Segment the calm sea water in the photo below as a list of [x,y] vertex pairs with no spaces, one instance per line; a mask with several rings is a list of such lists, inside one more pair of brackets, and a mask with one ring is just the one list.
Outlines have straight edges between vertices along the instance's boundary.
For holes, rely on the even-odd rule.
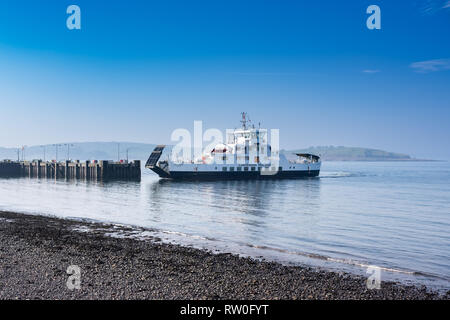
[[301,180],[197,182],[180,182],[160,180],[151,172],[144,171],[142,182],[122,182],[100,183],[77,181],[24,179],[0,179],[0,209],[70,218],[84,218],[157,229],[154,233],[166,241],[226,252],[230,252],[292,264],[304,264],[364,274],[368,265],[380,266],[382,280],[386,279],[426,285],[435,289],[450,290],[450,164],[446,162],[324,162],[320,178]]

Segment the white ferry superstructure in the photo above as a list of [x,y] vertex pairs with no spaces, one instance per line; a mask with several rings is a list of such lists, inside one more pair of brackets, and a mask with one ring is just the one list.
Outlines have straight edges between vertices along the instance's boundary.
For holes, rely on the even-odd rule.
[[156,146],[146,163],[146,167],[152,170],[162,178],[173,179],[206,180],[249,179],[264,179],[305,178],[316,177],[320,174],[321,161],[319,156],[306,153],[295,153],[295,159],[288,160],[286,156],[278,150],[273,150],[268,142],[268,129],[249,127],[246,118],[246,114],[242,112],[242,128],[236,129],[229,135],[227,143],[217,144],[212,150],[205,152],[200,156],[190,162],[172,157],[166,160],[160,160],[165,145]]

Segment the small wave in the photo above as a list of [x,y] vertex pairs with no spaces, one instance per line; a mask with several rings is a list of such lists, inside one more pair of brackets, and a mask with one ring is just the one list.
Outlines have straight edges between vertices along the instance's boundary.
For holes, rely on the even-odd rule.
[[327,257],[322,255],[304,252],[292,251],[284,249],[258,245],[249,244],[245,244],[245,246],[252,248],[260,249],[265,250],[269,250],[287,254],[292,254],[306,257],[318,259],[323,260],[327,260]]
[[[341,259],[313,253],[294,251],[277,248],[266,246],[256,245],[250,244],[246,244],[247,248],[248,247],[265,250],[269,250],[278,252],[286,254],[292,254],[305,257],[338,263],[357,266],[363,268],[376,267],[384,271],[395,273],[399,273],[412,275],[426,275],[419,272],[401,269],[392,268],[379,266],[358,261],[350,259]],[[427,274],[426,276],[433,276]]]
[[322,178],[337,178],[356,177],[362,177],[366,176],[365,174],[356,172],[343,172],[345,171],[332,172],[322,171],[319,177]]
[[77,227],[73,227],[72,230],[75,231],[83,233],[89,232],[93,231],[91,230],[93,229],[86,226],[75,226]]
[[180,232],[164,230],[160,230],[161,233],[166,234],[179,236],[187,238],[197,239],[200,240],[204,240],[215,241],[216,239],[205,237],[200,236],[196,235],[188,234]]
[[405,274],[416,275],[419,273],[418,272],[406,270],[392,268],[384,267],[376,265],[364,263],[357,261],[349,259],[342,259],[327,257],[327,261],[330,261],[345,264],[353,265],[364,268],[373,267],[375,267],[381,270],[390,272],[395,273],[400,273]]

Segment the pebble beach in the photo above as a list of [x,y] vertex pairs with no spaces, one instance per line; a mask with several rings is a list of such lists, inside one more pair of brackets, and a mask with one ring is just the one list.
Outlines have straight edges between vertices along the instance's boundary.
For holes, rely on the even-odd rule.
[[[0,299],[204,299],[267,299],[271,300],[304,299],[449,299],[449,293],[439,294],[424,287],[409,286],[391,282],[383,282],[380,289],[369,290],[366,285],[366,278],[350,274],[327,271],[301,266],[287,266],[274,262],[261,261],[224,253],[219,254],[193,248],[164,243],[156,238],[143,240],[111,236],[111,230],[118,230],[117,226],[87,221],[80,221],[0,211]],[[79,287],[70,289],[68,285],[69,276],[68,267],[79,266]],[[123,232],[129,227],[121,226]]]

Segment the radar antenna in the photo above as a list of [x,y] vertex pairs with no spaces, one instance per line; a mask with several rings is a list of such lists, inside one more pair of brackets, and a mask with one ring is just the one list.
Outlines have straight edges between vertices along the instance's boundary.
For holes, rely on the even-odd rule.
[[241,112],[242,118],[242,120],[240,121],[242,124],[242,128],[245,130],[247,130],[247,124],[251,122],[250,117],[249,119],[248,113],[244,112]]

